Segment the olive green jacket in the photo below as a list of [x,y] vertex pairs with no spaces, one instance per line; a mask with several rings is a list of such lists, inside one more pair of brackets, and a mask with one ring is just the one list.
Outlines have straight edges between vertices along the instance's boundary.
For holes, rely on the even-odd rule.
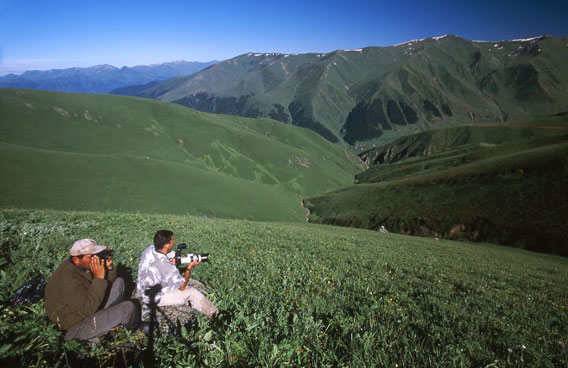
[[101,308],[107,289],[111,284],[117,278],[116,267],[112,270],[107,272],[106,279],[102,279],[94,278],[91,272],[87,270],[83,270],[78,267],[68,258],[56,269],[47,282],[45,292],[45,311],[49,319],[55,322],[62,330],[66,330],[79,322],[85,318],[91,316]]

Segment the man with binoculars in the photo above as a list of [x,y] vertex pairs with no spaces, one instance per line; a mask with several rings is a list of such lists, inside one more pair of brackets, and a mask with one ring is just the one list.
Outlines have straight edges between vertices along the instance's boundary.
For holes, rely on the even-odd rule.
[[137,296],[141,297],[143,302],[147,304],[155,303],[159,306],[183,305],[189,302],[192,308],[210,317],[218,315],[218,309],[207,297],[195,288],[189,285],[191,269],[199,263],[202,257],[195,257],[188,265],[182,277],[176,266],[176,257],[167,256],[174,247],[174,239],[173,232],[169,230],[158,230],[154,236],[154,244],[146,248],[143,252],[138,266]]
[[132,301],[123,301],[125,285],[122,278],[117,277],[117,271],[112,259],[113,251],[97,243],[91,239],[82,239],[75,242],[69,251],[70,255],[54,272],[47,281],[45,293],[45,311],[50,320],[56,323],[60,329],[66,331],[63,339],[68,340],[75,338],[85,340],[104,334],[114,327],[121,325],[133,329],[139,325],[139,312],[137,307]]

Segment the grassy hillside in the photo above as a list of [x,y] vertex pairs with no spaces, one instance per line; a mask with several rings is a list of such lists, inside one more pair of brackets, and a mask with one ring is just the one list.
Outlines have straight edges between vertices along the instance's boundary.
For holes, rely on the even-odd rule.
[[[539,135],[498,145],[480,142],[471,143],[424,157],[415,157],[388,164],[377,165],[356,176],[357,185],[344,188],[305,201],[306,207],[310,209],[310,222],[376,229],[384,226],[391,231],[424,236],[492,242],[559,254],[568,255],[568,247],[565,240],[568,234],[568,135],[557,132],[551,136]],[[497,137],[503,127],[488,128],[487,134]],[[451,136],[450,131],[438,136]],[[419,146],[418,140],[407,139]]]
[[540,136],[550,136],[568,133],[568,117],[564,116],[549,117],[536,120],[514,123],[483,124],[432,130],[402,137],[385,145],[369,149],[358,154],[359,158],[364,161],[367,167],[371,167],[385,163],[392,163],[410,158],[425,156],[458,149],[462,150],[468,144],[476,145],[480,143],[494,145],[523,140]]
[[206,214],[211,216],[280,220],[301,220],[306,214],[299,204],[303,196],[317,194],[348,184],[358,169],[357,160],[310,131],[265,119],[251,119],[202,113],[177,105],[148,100],[118,96],[73,94],[26,90],[2,89],[0,95],[0,167],[5,174],[0,184],[0,207],[49,208],[73,210],[103,210],[108,209],[135,212]]
[[489,42],[473,41],[449,35],[412,41],[389,47],[370,47],[354,50],[340,50],[323,54],[260,54],[248,53],[220,63],[191,76],[170,80],[141,92],[140,96],[178,103],[203,111],[253,117],[265,116],[311,129],[332,142],[368,147],[374,144],[383,144],[405,135],[428,130],[484,122],[515,122],[567,111],[568,59],[567,37],[545,36],[527,40]]
[[[66,256],[72,241],[89,236],[115,248],[115,261],[120,264],[128,280],[135,282],[138,257],[158,228],[172,228],[178,241],[186,241],[194,252],[210,252],[210,262],[193,268],[192,277],[208,284],[210,297],[222,311],[216,322],[199,318],[198,323],[183,329],[180,335],[159,337],[154,343],[156,366],[374,366],[397,367],[440,366],[566,366],[568,362],[568,264],[567,259],[500,246],[429,239],[355,229],[305,224],[255,222],[197,217],[83,212],[21,211],[1,210],[0,296],[4,299],[39,271],[48,276]],[[139,350],[132,350],[132,343],[145,344],[145,337],[122,330],[92,346],[74,341],[63,343],[60,332],[45,318],[42,301],[30,307],[2,309],[0,361],[6,366],[107,366],[136,365],[142,357]]]

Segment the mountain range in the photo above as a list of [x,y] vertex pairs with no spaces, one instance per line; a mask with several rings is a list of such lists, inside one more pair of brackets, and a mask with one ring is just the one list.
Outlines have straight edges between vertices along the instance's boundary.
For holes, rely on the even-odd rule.
[[117,88],[166,80],[174,77],[190,75],[216,63],[218,61],[202,62],[175,61],[158,64],[119,68],[109,65],[101,65],[85,68],[78,68],[58,69],[43,71],[27,71],[20,75],[11,74],[0,77],[0,87],[11,88],[23,88],[67,92],[90,93],[108,93]]
[[175,78],[149,86],[146,90],[135,89],[133,95],[181,104],[202,111],[253,117],[263,116],[311,129],[332,142],[366,147],[391,141],[401,136],[433,129],[485,122],[516,122],[568,111],[568,36],[556,37],[546,35],[530,39],[503,41],[473,41],[451,35],[411,41],[388,47],[368,47],[360,49],[308,54],[248,53],[219,63],[189,76]]

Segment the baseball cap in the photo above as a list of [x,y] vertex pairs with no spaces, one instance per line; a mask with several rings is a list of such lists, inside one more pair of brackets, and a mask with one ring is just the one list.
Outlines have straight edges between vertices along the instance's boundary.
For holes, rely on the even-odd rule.
[[95,254],[107,248],[105,247],[107,246],[99,245],[93,240],[91,239],[83,239],[76,241],[73,245],[70,250],[70,255],[73,256],[85,255],[90,254]]

